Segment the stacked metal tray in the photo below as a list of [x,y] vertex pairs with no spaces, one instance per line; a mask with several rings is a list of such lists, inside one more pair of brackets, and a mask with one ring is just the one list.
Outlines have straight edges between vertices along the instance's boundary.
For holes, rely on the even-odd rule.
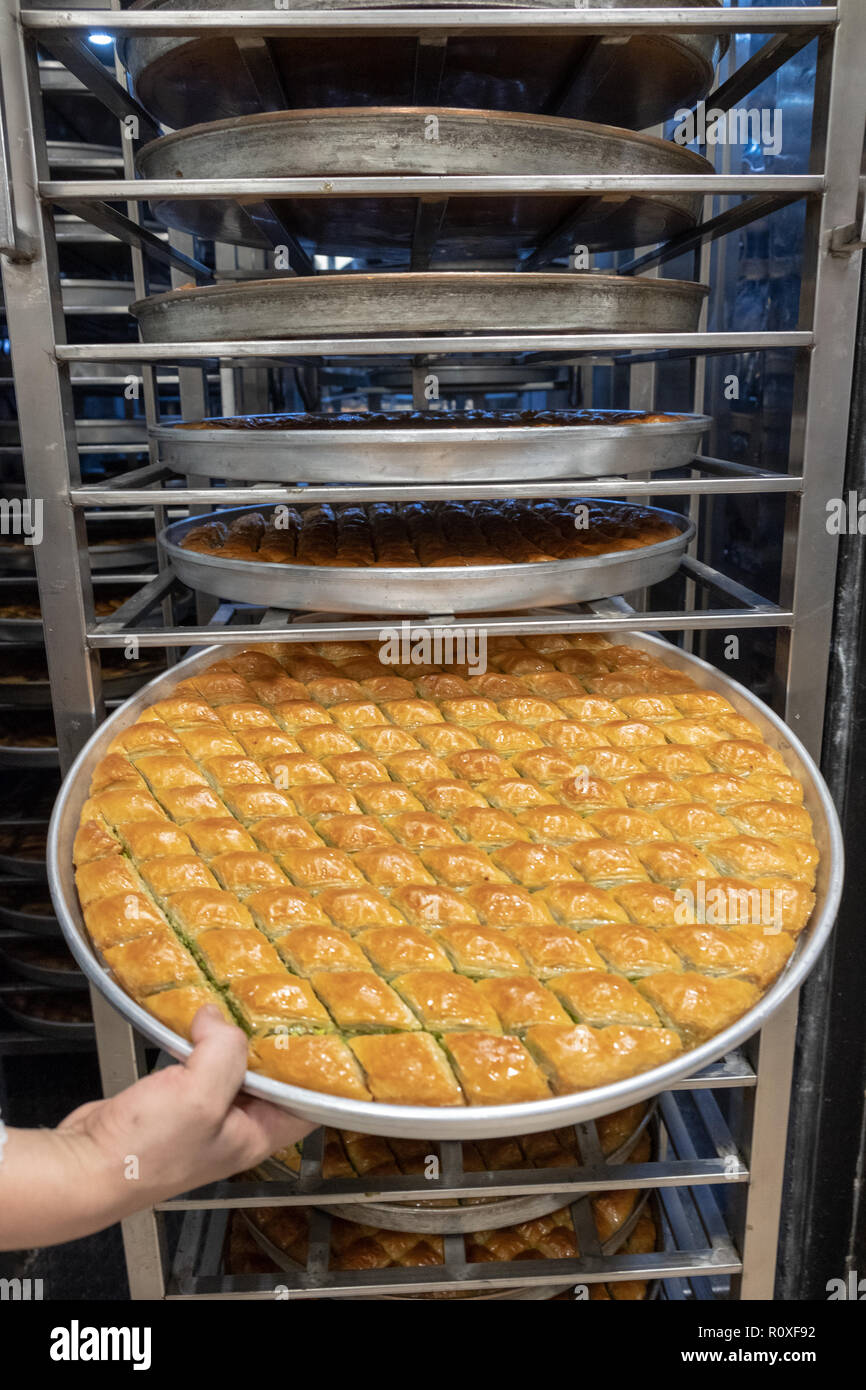
[[[401,568],[316,566],[222,559],[216,555],[183,548],[185,534],[202,523],[198,515],[169,525],[159,536],[160,547],[180,579],[194,589],[225,599],[285,609],[364,614],[396,614],[492,612],[596,600],[662,581],[675,571],[695,534],[695,524],[675,513],[651,508],[656,519],[677,526],[679,535],[635,550],[616,551],[586,559],[565,559],[539,563]],[[268,517],[273,508],[241,508],[215,513],[226,524],[251,512]]]
[[[256,54],[230,35],[215,33],[176,37],[136,34],[123,38],[117,47],[139,101],[164,124],[173,128],[273,109],[360,105],[403,105],[416,100],[451,106],[536,112],[543,111],[640,129],[655,125],[708,94],[723,46],[714,34],[635,33],[600,44],[594,35],[547,35],[542,27],[509,33],[496,32],[495,24],[477,33],[453,32],[420,72],[416,66],[417,39],[415,33],[322,32],[313,36],[286,32],[270,37]],[[405,10],[410,19],[412,7],[401,0],[305,0],[304,10]],[[133,7],[164,11],[233,8],[232,0],[141,0]],[[560,0],[501,0],[484,11],[539,10],[561,7]],[[582,0],[581,8],[628,8],[632,0]],[[273,11],[273,0],[250,0],[247,11]],[[649,7],[663,6],[667,0],[646,0]],[[684,10],[706,0],[684,0]]]
[[263,428],[199,427],[188,429],[166,424],[151,430],[162,460],[177,472],[213,478],[267,482],[347,483],[358,477],[373,485],[398,483],[503,482],[533,478],[592,478],[650,470],[674,469],[689,464],[699,451],[701,437],[712,421],[707,415],[689,415],[651,422],[611,423],[581,423],[578,412],[559,412],[561,422],[541,426],[517,423],[445,424],[440,429],[410,423],[384,428],[328,429],[328,415],[309,428]]
[[[372,1224],[388,1230],[436,1234],[468,1233],[540,1218],[556,1210],[563,1205],[562,1193],[523,1194],[509,1197],[486,1197],[479,1191],[467,1199],[437,1199],[430,1201],[406,1201],[386,1192],[386,1200],[329,1202],[326,1196],[315,1202],[318,1208],[363,1224]],[[656,1106],[654,1101],[634,1108],[631,1130],[612,1152],[604,1153],[595,1120],[574,1127],[574,1136],[581,1162],[585,1165],[598,1161],[611,1165],[627,1163],[646,1130],[650,1130],[652,1155],[657,1157],[658,1133],[654,1121]],[[463,1147],[452,1144],[449,1150],[441,1149],[431,1140],[431,1152],[436,1152],[443,1166],[447,1164],[449,1186],[459,1187],[467,1171]],[[274,1155],[262,1164],[260,1170],[264,1178],[285,1183],[297,1183],[301,1157],[294,1168],[280,1156]],[[308,1149],[312,1148],[320,1179],[327,1189],[328,1181],[323,1175],[324,1143],[318,1137],[302,1151],[309,1171]],[[491,1181],[503,1181],[502,1171],[490,1169]],[[578,1163],[568,1165],[572,1172],[578,1172]],[[381,1174],[377,1173],[378,1182],[387,1189]],[[587,1193],[577,1201],[590,1200]]]
[[306,337],[400,335],[410,330],[417,333],[576,332],[694,332],[707,289],[693,282],[585,273],[432,271],[426,272],[340,274],[252,281],[170,291],[134,302],[129,309],[138,320],[143,340],[149,343],[279,340]]
[[[426,253],[432,266],[442,262],[513,259],[544,244],[548,258],[570,254],[576,244],[594,252],[655,243],[694,227],[702,207],[701,193],[628,194],[612,199],[573,194],[543,195],[527,191],[520,181],[544,174],[596,175],[601,174],[686,175],[714,172],[708,161],[678,145],[631,131],[549,116],[429,107],[364,107],[275,112],[220,121],[179,130],[142,148],[136,161],[140,174],[147,179],[278,178],[286,173],[329,180],[341,176],[401,175],[409,177],[507,175],[513,187],[505,193],[454,193],[442,201],[428,235]],[[260,203],[161,197],[150,201],[155,217],[167,226],[217,241],[272,248],[276,227],[288,227],[301,242],[326,255],[374,255],[380,265],[400,264],[408,260],[417,231],[417,198],[412,195],[341,197],[324,193],[312,200],[273,196]]]

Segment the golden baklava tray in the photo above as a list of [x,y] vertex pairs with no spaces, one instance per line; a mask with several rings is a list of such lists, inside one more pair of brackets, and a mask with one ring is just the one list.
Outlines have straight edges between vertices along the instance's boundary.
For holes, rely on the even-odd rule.
[[647,651],[594,636],[491,637],[483,675],[468,667],[383,664],[373,642],[270,643],[217,660],[145,710],[114,741],[95,770],[75,841],[76,885],[90,939],[118,983],[160,1022],[183,1036],[202,1003],[214,1002],[249,1033],[251,1068],[293,1086],[360,1100],[421,1107],[529,1102],[604,1085],[657,1067],[724,1030],[754,1006],[786,963],[811,913],[818,855],[800,783],[750,719]]
[[660,512],[630,504],[547,502],[488,502],[325,504],[300,508],[284,507],[267,517],[251,509],[227,523],[218,514],[185,532],[181,545],[184,549],[231,561],[331,567],[415,568],[470,567],[510,564],[541,564],[561,560],[592,559],[600,555],[642,548],[674,538],[682,532]]

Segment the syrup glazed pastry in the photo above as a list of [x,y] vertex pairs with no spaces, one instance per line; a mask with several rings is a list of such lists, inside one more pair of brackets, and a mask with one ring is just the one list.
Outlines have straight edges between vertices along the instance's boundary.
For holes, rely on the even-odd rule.
[[650,509],[616,503],[584,503],[578,528],[574,503],[485,501],[473,503],[375,503],[364,506],[327,504],[284,509],[279,518],[268,520],[260,513],[250,510],[227,525],[217,515],[186,533],[180,545],[185,549],[210,555],[218,559],[312,566],[410,568],[466,567],[550,562],[567,559],[587,559],[608,553],[638,549],[677,537],[679,529]]
[[[334,1213],[328,1220],[329,1269],[334,1271],[373,1270],[443,1265],[445,1261],[445,1239],[440,1235],[395,1231],[346,1220]],[[452,1238],[463,1242],[463,1259],[471,1265],[527,1260],[575,1259],[580,1256],[580,1245],[570,1208],[564,1207],[552,1213],[508,1227],[485,1229]],[[649,1206],[641,1207],[641,1194],[632,1189],[601,1192],[589,1200],[596,1236],[603,1252],[624,1248],[629,1254],[645,1254],[657,1249],[657,1229]],[[308,1209],[285,1207],[251,1209],[248,1220],[269,1244],[304,1269],[310,1253]],[[490,1148],[490,1165],[480,1151],[478,1169],[494,1168],[501,1157],[525,1167],[534,1165],[523,1156],[522,1146],[530,1140],[481,1141],[477,1149]],[[404,1171],[390,1161],[386,1142],[366,1136],[347,1136],[372,1156],[381,1147],[379,1169],[372,1161],[364,1171]],[[634,1152],[633,1161],[644,1162],[649,1156],[649,1140],[643,1135],[644,1145]],[[334,1160],[341,1175],[352,1176],[357,1169],[351,1160],[340,1165],[338,1158]],[[414,1155],[406,1160],[406,1170],[416,1172],[423,1157]],[[629,1297],[644,1298],[646,1288],[636,1280]],[[429,1295],[448,1298],[473,1297],[468,1291]],[[536,1136],[539,1151],[556,1136],[549,1134]],[[268,1176],[262,1171],[244,1176],[255,1179]],[[475,1146],[464,1145],[464,1152]],[[553,1163],[562,1162],[557,1154]]]
[[529,1102],[604,1085],[656,1067],[723,1031],[752,1007],[786,964],[812,910],[817,854],[801,785],[755,727],[723,699],[643,650],[594,636],[489,639],[487,674],[471,677],[467,669],[383,665],[373,642],[271,643],[229,655],[184,681],[116,737],[94,774],[75,843],[76,884],[91,940],[116,979],[142,1006],[183,1036],[201,1004],[213,1000],[248,1032],[251,1068],[294,1086],[354,1099],[412,1106],[475,1106]]
[[179,424],[175,428],[186,430],[210,430],[214,429],[254,431],[275,430],[285,431],[319,429],[344,431],[362,429],[441,429],[456,428],[561,427],[610,425],[615,426],[674,422],[694,418],[687,415],[652,413],[629,410],[600,410],[583,409],[555,411],[491,412],[479,410],[446,413],[439,411],[386,412],[294,413],[215,418]]
[[[329,1229],[329,1267],[335,1270],[413,1268],[444,1263],[443,1237],[381,1230],[336,1218]],[[465,1257],[475,1263],[575,1256],[576,1247],[573,1224],[565,1209],[546,1217],[494,1232],[480,1232],[462,1237]],[[237,1276],[261,1274],[285,1278],[285,1273],[258,1244],[241,1212],[232,1212],[223,1257],[224,1273]],[[266,1238],[302,1266],[309,1255],[309,1225],[304,1208],[264,1209],[264,1217],[255,1223]],[[647,1281],[634,1280],[589,1284],[589,1301],[642,1301],[650,1297]],[[651,1210],[645,1207],[626,1241],[619,1247],[620,1253],[640,1255],[658,1250],[658,1231]],[[404,1295],[410,1299],[486,1298],[491,1296],[476,1291]],[[551,1298],[574,1301],[574,1291],[570,1289]],[[291,1219],[277,1222],[277,1211],[296,1213]],[[622,1200],[624,1193],[607,1194]]]
[[[438,1153],[435,1140],[387,1138],[325,1127],[320,1171],[324,1180],[376,1176],[423,1175],[428,1169],[429,1155]],[[596,1151],[593,1142],[586,1145],[574,1125],[531,1135],[461,1142],[460,1159],[463,1173],[524,1171],[530,1169],[571,1169],[593,1161]],[[599,1118],[595,1123],[595,1138],[603,1156],[613,1162],[647,1162],[652,1156],[652,1145],[646,1125],[649,1109],[644,1102]],[[302,1143],[274,1154],[262,1175],[271,1178],[290,1178],[300,1173]],[[444,1208],[483,1206],[501,1199],[478,1196],[410,1202],[394,1199],[395,1205],[417,1208]]]

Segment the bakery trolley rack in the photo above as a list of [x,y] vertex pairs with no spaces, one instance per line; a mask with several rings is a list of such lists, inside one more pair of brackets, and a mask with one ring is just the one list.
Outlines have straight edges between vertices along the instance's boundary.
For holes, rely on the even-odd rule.
[[[771,602],[691,552],[681,561],[681,603],[654,610],[644,594],[549,610],[498,614],[484,622],[489,633],[629,631],[683,634],[687,648],[700,633],[776,630],[775,706],[815,757],[820,753],[838,542],[825,527],[826,498],[842,495],[862,242],[857,222],[859,169],[866,110],[866,12],[860,0],[805,6],[562,7],[284,9],[31,9],[19,0],[1,0],[0,241],[28,494],[43,501],[48,544],[36,556],[61,763],[66,769],[105,715],[96,654],[110,648],[182,650],[219,643],[379,636],[381,619],[301,614],[200,600],[194,624],[174,621],[178,582],[165,567],[107,619],[94,618],[84,508],[153,508],[160,525],[169,506],[194,510],[258,503],[533,496],[690,497],[693,519],[703,497],[779,493],[786,501],[780,598]],[[275,365],[314,375],[322,363],[410,367],[417,395],[431,360],[454,365],[484,358],[532,374],[585,363],[629,369],[633,404],[649,409],[655,364],[684,357],[690,364],[694,411],[703,410],[706,364],[716,353],[785,351],[795,353],[795,390],[788,470],[776,472],[702,454],[671,476],[454,484],[215,486],[201,474],[175,478],[154,443],[144,466],[100,485],[81,484],[70,383],[78,370],[118,360],[117,343],[67,343],[57,259],[56,208],[83,218],[131,244],[136,298],[147,294],[148,257],[171,266],[174,285],[214,279],[188,234],[157,237],[141,223],[147,198],[178,192],[135,177],[134,141],[124,140],[123,178],[107,181],[53,177],[40,114],[39,49],[85,85],[141,141],[157,137],[160,129],[128,88],[86,45],[88,32],[105,31],[126,42],[219,34],[236,37],[264,109],[275,109],[270,40],[291,34],[351,43],[354,37],[396,34],[414,40],[417,100],[430,103],[443,55],[453,36],[520,35],[543,27],[550,37],[588,36],[602,55],[630,33],[712,35],[730,41],[712,104],[730,110],[810,42],[818,41],[810,172],[794,176],[722,171],[690,175],[546,175],[533,181],[537,193],[694,192],[705,196],[700,226],[617,267],[620,273],[658,268],[686,252],[694,257],[694,280],[707,280],[713,243],[794,200],[806,205],[800,320],[794,330],[749,332],[708,330],[705,310],[696,332],[453,334],[347,335],[279,340],[125,343],[122,357],[141,372],[150,429],[159,428],[157,369],[178,369],[183,415],[194,420],[208,413],[208,384],[218,370],[223,414],[254,410],[264,370]],[[296,1184],[223,1184],[185,1195],[123,1223],[133,1298],[272,1298],[273,1276],[226,1276],[219,1262],[229,1208],[295,1203],[313,1207],[309,1266],[288,1279],[291,1297],[361,1297],[473,1288],[486,1290],[635,1278],[660,1279],[664,1298],[773,1298],[797,1012],[791,996],[747,1046],[661,1096],[659,1157],[625,1171],[599,1161],[569,1172],[463,1174],[456,1143],[442,1143],[440,1177],[413,1191],[410,1179],[325,1180],[316,1135],[307,1140]],[[603,1255],[587,1241],[577,1261],[468,1267],[452,1237],[441,1268],[336,1274],[327,1270],[326,1223],[318,1204],[471,1195],[480,1180],[487,1196],[514,1196],[550,1184],[566,1202],[615,1185],[659,1190],[665,1248],[650,1256]],[[93,998],[100,1063],[106,1094],[130,1085],[147,1063],[140,1040],[98,994]],[[210,179],[198,191],[207,199],[316,197],[315,179]],[[339,193],[399,196],[400,177],[337,180]],[[264,253],[217,248],[215,264],[249,276]],[[419,215],[412,268],[427,269],[436,217]],[[509,191],[507,175],[475,175],[461,191]],[[455,191],[445,176],[431,176],[424,190],[428,208]],[[281,229],[298,274],[316,269],[288,229]],[[765,35],[751,56],[737,62],[737,37]],[[168,1254],[166,1232],[179,1213],[181,1234]],[[418,620],[470,624],[455,615],[419,614]],[[543,245],[530,269],[547,263]]]

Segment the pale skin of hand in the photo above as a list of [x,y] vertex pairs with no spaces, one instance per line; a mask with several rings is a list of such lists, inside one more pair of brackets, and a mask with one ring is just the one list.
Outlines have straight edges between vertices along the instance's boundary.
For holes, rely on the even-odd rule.
[[198,1011],[191,1028],[193,1051],[183,1064],[155,1072],[110,1099],[91,1102],[76,1109],[53,1130],[10,1129],[0,1169],[0,1250],[14,1250],[61,1243],[98,1231],[154,1203],[238,1173],[308,1134],[314,1126],[267,1102],[238,1093],[247,1063],[247,1041],[241,1030],[227,1023],[214,1005]]

